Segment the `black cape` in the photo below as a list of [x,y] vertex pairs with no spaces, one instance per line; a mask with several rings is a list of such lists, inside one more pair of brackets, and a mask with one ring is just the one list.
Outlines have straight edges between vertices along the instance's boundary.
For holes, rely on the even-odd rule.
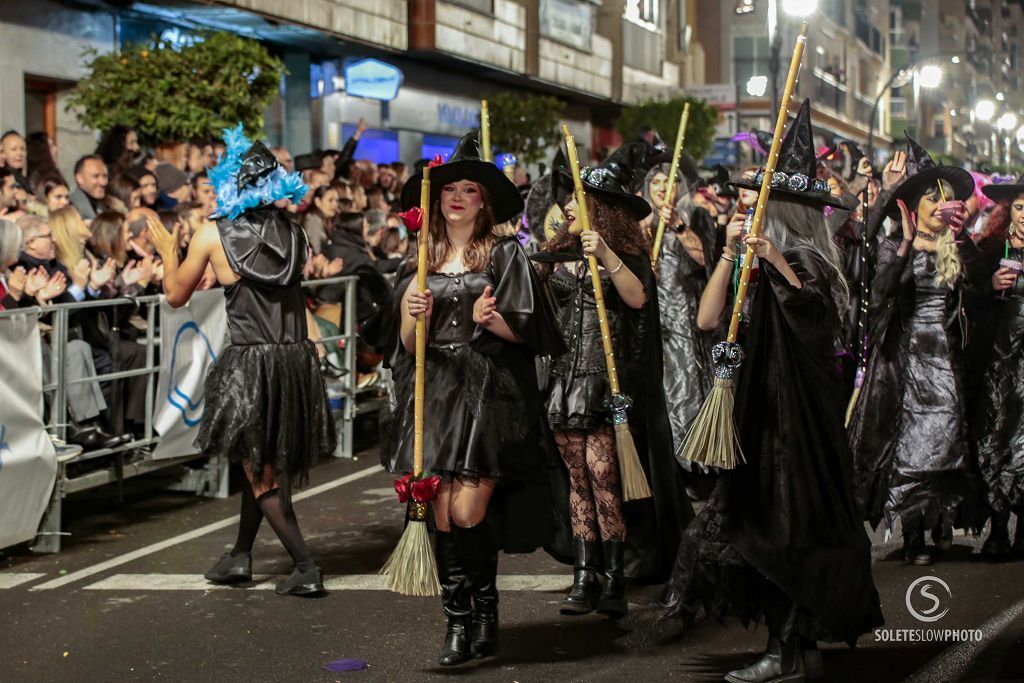
[[[615,348],[627,350],[616,361],[621,390],[634,401],[628,415],[631,433],[654,498],[625,503],[623,507],[627,531],[625,575],[633,579],[654,582],[664,581],[671,569],[683,529],[693,517],[693,510],[685,490],[682,473],[674,458],[673,443],[662,382],[663,350],[656,281],[647,256],[622,254],[623,262],[638,278],[648,294],[646,305],[638,310],[630,308],[615,297],[608,297],[607,306],[614,306],[622,318],[622,339],[616,341]],[[584,260],[581,253],[541,253],[532,257],[536,262],[549,263]],[[567,486],[563,497],[569,498]],[[588,288],[591,281],[585,277]]]
[[834,340],[840,326],[830,289],[827,266],[817,253],[792,249],[785,256],[804,286],[794,289],[774,267],[763,262],[744,349],[745,355],[736,390],[735,418],[746,463],[723,473],[712,499],[687,531],[667,591],[668,614],[692,621],[705,616],[731,615],[753,622],[765,614],[773,590],[781,591],[805,617],[796,627],[800,635],[816,639],[851,643],[883,621],[871,571],[870,543],[853,500],[852,464],[843,429],[844,402],[833,360]]

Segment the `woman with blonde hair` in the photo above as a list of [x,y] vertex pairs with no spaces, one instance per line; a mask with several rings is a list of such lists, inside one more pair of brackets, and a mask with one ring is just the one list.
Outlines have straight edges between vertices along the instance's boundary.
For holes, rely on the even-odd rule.
[[857,499],[868,521],[875,527],[884,519],[890,532],[901,524],[907,564],[931,565],[933,553],[925,545],[925,530],[931,530],[933,540],[941,551],[951,546],[953,526],[975,526],[966,516],[971,474],[967,421],[965,356],[961,353],[968,336],[966,311],[973,311],[980,285],[987,276],[978,248],[962,230],[966,216],[965,202],[975,187],[970,173],[957,167],[937,166],[916,142],[908,138],[908,178],[890,198],[885,212],[902,224],[902,235],[884,240],[879,248],[877,272],[872,289],[872,354],[860,397],[848,433],[854,457]]

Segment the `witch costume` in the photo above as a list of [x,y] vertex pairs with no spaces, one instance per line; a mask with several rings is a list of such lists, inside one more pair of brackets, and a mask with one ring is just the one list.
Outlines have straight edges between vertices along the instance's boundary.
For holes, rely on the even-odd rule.
[[[998,293],[993,290],[990,280],[984,283],[982,301],[991,302],[985,319],[991,336],[986,336],[984,346],[975,346],[985,361],[980,373],[980,386],[972,402],[971,428],[974,452],[991,518],[991,531],[981,550],[982,555],[994,559],[1002,559],[1010,552],[1024,553],[1024,470],[1024,318],[1024,278],[1018,276],[1009,289]],[[1013,225],[1009,207],[1024,191],[1023,183],[989,184],[982,189],[987,197],[1006,206],[1008,226],[998,233],[986,234],[978,243],[988,273],[994,273],[1001,265],[1002,259],[1024,263],[1024,250],[1011,245],[1010,236],[1022,237],[1024,225]],[[1011,548],[1008,527],[1011,512],[1017,516],[1015,539]]]
[[[961,275],[952,285],[936,282],[938,254],[910,248],[905,256],[898,255],[901,237],[885,239],[879,247],[878,264],[871,294],[871,354],[862,390],[849,427],[849,442],[854,455],[857,499],[866,520],[876,527],[884,519],[890,532],[901,523],[907,562],[929,564],[932,558],[925,545],[924,532],[930,530],[939,547],[950,541],[949,530],[954,526],[973,527],[972,514],[964,505],[969,499],[972,472],[968,435],[964,348],[968,340],[968,322],[965,312],[973,309],[983,268],[976,245],[964,234],[955,242],[962,265]],[[908,179],[893,193],[885,213],[899,221],[898,201],[913,202],[944,180],[951,185],[956,199],[964,201],[973,193],[974,181],[968,172],[955,167],[937,166],[924,149],[908,136]]]
[[226,152],[209,175],[218,192],[217,230],[230,267],[241,278],[224,289],[230,344],[213,363],[205,383],[205,407],[195,445],[207,456],[225,456],[233,462],[242,462],[255,480],[276,486],[255,500],[248,482],[243,488],[242,517],[237,547],[205,575],[214,583],[235,583],[252,579],[251,547],[261,519],[265,516],[297,565],[294,574],[276,587],[279,594],[312,595],[324,592],[320,573],[310,558],[291,507],[291,488],[306,482],[311,462],[334,453],[336,436],[315,346],[308,340],[305,301],[301,281],[309,249],[304,231],[273,203],[283,197],[296,201],[306,192],[298,174],[287,174],[261,141],[250,145],[240,127],[226,131]]
[[[678,545],[680,530],[693,516],[679,470],[672,456],[672,439],[660,377],[663,371],[658,302],[648,253],[616,254],[647,291],[646,303],[638,310],[623,302],[607,270],[601,270],[600,276],[615,357],[623,393],[632,399],[628,424],[654,497],[623,504],[608,405],[610,391],[592,280],[581,251],[548,251],[532,257],[545,271],[557,302],[559,324],[570,351],[552,363],[546,399],[548,423],[560,438],[560,450],[570,472],[570,504],[573,514],[575,582],[561,609],[564,613],[581,614],[596,609],[613,617],[625,612],[623,577],[649,582],[662,581],[667,576]],[[599,167],[581,172],[584,188],[596,201],[620,205],[638,222],[651,211],[646,200],[625,190],[632,181],[633,163],[640,157],[632,149],[630,155],[615,153]],[[603,453],[592,435],[604,430]],[[602,571],[605,578],[603,590],[597,578]],[[629,224],[611,229],[640,229]]]
[[[840,322],[832,291],[832,278],[838,277],[816,250],[804,247],[785,250],[782,254],[802,285],[795,288],[777,268],[763,261],[743,347],[746,356],[739,371],[734,418],[746,463],[722,472],[709,502],[685,532],[665,595],[667,615],[691,623],[707,617],[735,616],[747,624],[766,620],[770,636],[765,656],[752,667],[728,674],[726,681],[801,680],[822,673],[815,640],[855,643],[857,638],[883,622],[871,571],[870,543],[853,500],[850,454],[845,444],[840,379],[834,366],[833,346]],[[784,139],[769,201],[796,201],[818,207],[834,203],[826,184],[816,181],[808,101],[804,104]],[[762,174],[753,179],[735,181],[738,187],[759,190]]]
[[[535,368],[537,354],[559,356],[564,349],[548,296],[543,290],[522,247],[515,238],[496,239],[493,245],[487,266],[479,272],[429,272],[426,283],[433,296],[426,354],[424,436],[424,472],[463,482],[497,481],[487,515],[481,524],[466,529],[452,522],[450,532],[436,531],[436,555],[448,630],[440,663],[449,665],[492,653],[497,645],[497,551],[527,553],[552,542],[558,521],[568,516],[566,511],[557,512],[551,494],[549,468],[560,467],[544,422]],[[496,225],[506,221],[524,209],[520,193],[495,165],[481,160],[475,131],[462,138],[448,162],[431,167],[433,213],[438,211],[440,191],[444,184],[465,178],[489,189]],[[414,363],[395,334],[387,361],[394,372],[397,399],[392,412],[381,415],[381,460],[389,473],[413,472],[414,410]],[[497,311],[522,342],[510,343],[473,323],[473,305],[488,286],[492,287]],[[406,183],[401,199],[405,210],[419,204],[421,173]],[[415,273],[414,261],[400,275],[397,292],[404,292]],[[395,296],[398,316],[402,296]],[[425,226],[420,238],[427,239]]]

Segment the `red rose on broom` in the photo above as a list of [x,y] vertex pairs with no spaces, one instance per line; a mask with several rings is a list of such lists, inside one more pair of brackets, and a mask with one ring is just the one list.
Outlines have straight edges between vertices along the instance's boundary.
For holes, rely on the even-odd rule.
[[409,232],[416,233],[422,228],[423,218],[423,212],[420,207],[412,207],[412,208],[404,212],[398,214],[402,220]]
[[434,476],[423,478],[415,478],[408,474],[394,481],[394,486],[400,504],[405,504],[411,499],[418,503],[426,503],[435,499],[440,485],[440,477]]

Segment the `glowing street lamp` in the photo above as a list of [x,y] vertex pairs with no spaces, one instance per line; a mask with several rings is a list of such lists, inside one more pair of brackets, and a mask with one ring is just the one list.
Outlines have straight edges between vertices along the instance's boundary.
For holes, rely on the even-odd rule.
[[1008,132],[1017,127],[1018,120],[1017,115],[1011,112],[1007,112],[1000,117],[997,121],[997,127],[1004,132]]
[[932,89],[937,87],[941,84],[943,73],[942,69],[936,65],[926,65],[921,68],[919,72],[919,83],[923,88]]
[[782,0],[782,9],[788,15],[795,17],[806,17],[815,13],[818,5],[818,0]]
[[977,119],[984,122],[990,121],[995,114],[995,104],[990,100],[980,100],[976,105],[974,112]]
[[763,97],[767,91],[768,83],[768,76],[756,75],[749,79],[746,85],[746,92],[753,97]]

